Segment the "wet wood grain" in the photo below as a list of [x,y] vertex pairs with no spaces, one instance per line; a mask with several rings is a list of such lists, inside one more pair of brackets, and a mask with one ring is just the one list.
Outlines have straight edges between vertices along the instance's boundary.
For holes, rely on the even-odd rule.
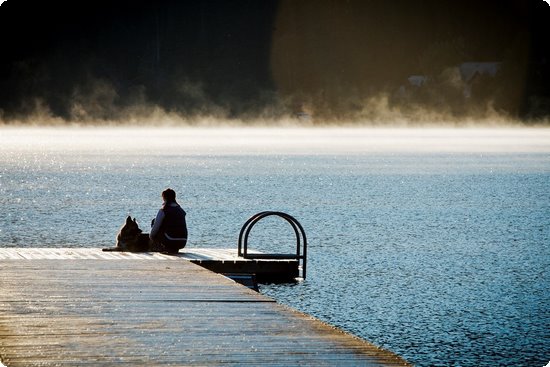
[[405,365],[403,360],[364,341],[337,330],[311,317],[285,307],[220,275],[178,258],[157,254],[153,256],[123,256],[111,258],[97,258],[92,256],[94,249],[73,250],[73,257],[51,258],[36,256],[9,257],[5,248],[0,250],[0,359],[7,366],[131,366],[254,365],[286,366],[299,365],[324,366],[388,366]]

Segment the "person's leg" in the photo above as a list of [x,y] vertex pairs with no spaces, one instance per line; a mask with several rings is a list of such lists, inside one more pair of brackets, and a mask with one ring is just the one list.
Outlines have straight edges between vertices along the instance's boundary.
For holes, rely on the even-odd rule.
[[[167,251],[164,243],[166,240],[163,232],[160,232],[155,235],[152,239],[151,247],[151,251],[160,252],[165,252]],[[155,220],[153,218],[151,225],[153,225]]]
[[150,251],[157,252],[164,252],[166,251],[164,245],[159,241],[155,239],[156,240],[153,240],[150,246]]
[[166,239],[163,243],[166,252],[174,254],[179,252],[179,250],[185,247],[187,241],[185,240],[168,240]]

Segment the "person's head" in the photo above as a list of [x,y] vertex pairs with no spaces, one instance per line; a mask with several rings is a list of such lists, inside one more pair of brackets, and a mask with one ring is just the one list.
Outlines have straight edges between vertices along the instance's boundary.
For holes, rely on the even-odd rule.
[[169,188],[166,188],[162,193],[162,197],[164,201],[169,202],[175,202],[176,200],[176,195],[175,191]]

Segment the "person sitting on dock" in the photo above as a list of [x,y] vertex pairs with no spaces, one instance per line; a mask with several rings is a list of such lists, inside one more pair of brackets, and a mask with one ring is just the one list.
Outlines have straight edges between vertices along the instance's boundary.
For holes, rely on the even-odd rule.
[[186,213],[176,201],[176,192],[169,188],[162,192],[163,204],[156,217],[152,222],[152,227],[150,233],[150,238],[153,242],[155,247],[160,248],[162,252],[175,254],[186,245],[188,233],[186,222]]

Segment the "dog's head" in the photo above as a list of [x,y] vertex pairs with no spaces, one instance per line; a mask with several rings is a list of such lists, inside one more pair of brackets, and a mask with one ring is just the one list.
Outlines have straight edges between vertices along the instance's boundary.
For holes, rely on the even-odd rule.
[[137,223],[135,218],[133,219],[129,216],[128,216],[125,223],[121,228],[117,236],[117,247],[125,247],[128,242],[131,242],[136,240],[142,232]]

